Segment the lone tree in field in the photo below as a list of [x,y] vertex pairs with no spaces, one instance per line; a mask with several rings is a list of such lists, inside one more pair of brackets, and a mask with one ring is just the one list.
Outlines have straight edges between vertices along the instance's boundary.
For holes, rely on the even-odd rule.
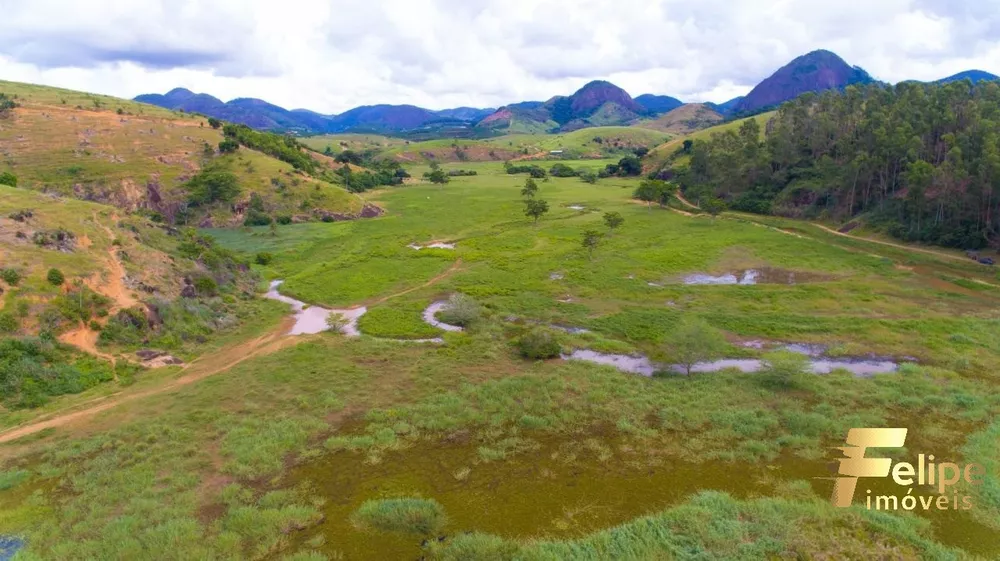
[[582,245],[588,252],[588,256],[592,261],[594,251],[598,246],[602,237],[601,233],[595,230],[590,229],[583,232]]
[[669,192],[671,188],[665,181],[659,180],[652,180],[648,179],[642,181],[633,194],[633,197],[647,203],[647,207],[654,201],[661,202],[664,192]]
[[435,184],[444,184],[448,183],[450,179],[448,175],[442,170],[438,168],[426,174],[425,173],[425,178]]
[[223,125],[222,121],[218,119],[213,117],[209,117],[208,120],[209,125],[214,129],[218,129]]
[[525,184],[521,191],[521,195],[525,198],[534,198],[537,193],[539,189],[536,182],[532,178],[528,178],[525,182]]
[[718,198],[713,197],[701,203],[701,209],[710,214],[714,220],[717,216],[726,210],[727,206],[725,202]]
[[536,224],[541,217],[548,212],[549,206],[546,201],[537,199],[530,198],[525,200],[525,208],[524,212],[526,216],[533,218]]
[[720,332],[701,320],[686,320],[669,336],[666,342],[666,351],[680,366],[684,367],[686,374],[690,375],[694,365],[700,362],[711,361],[722,357],[726,344],[725,340]]
[[18,106],[16,102],[5,94],[0,92],[0,118],[5,118],[9,116],[12,112],[12,110]]
[[608,212],[604,214],[603,219],[605,224],[609,230],[609,236],[619,227],[624,223],[624,219],[620,213],[616,212]]

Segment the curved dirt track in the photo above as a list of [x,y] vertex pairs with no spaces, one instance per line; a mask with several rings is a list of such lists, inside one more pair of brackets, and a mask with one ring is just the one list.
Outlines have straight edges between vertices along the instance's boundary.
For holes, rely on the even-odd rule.
[[38,420],[0,433],[0,443],[8,442],[50,428],[64,426],[95,415],[123,403],[167,392],[190,384],[231,368],[248,359],[258,356],[269,354],[297,343],[301,339],[286,335],[289,327],[289,321],[286,317],[278,327],[260,336],[199,358],[185,367],[183,375],[160,386],[131,393],[116,393],[101,399],[99,403],[73,412],[57,415],[48,419]]
[[[303,340],[300,336],[287,335],[294,320],[289,315],[277,327],[258,337],[229,346],[214,353],[204,355],[186,366],[181,377],[166,382],[159,386],[130,393],[121,392],[87,402],[96,404],[78,410],[65,413],[53,412],[49,418],[37,419],[29,423],[0,432],[0,443],[9,442],[47,429],[70,425],[127,402],[167,392],[190,384],[227,370],[251,358],[266,355],[294,345]],[[462,262],[459,258],[449,269],[418,286],[379,299],[374,303],[382,303],[391,299],[435,284],[448,277],[460,269]],[[78,329],[73,337],[80,337],[84,333]]]

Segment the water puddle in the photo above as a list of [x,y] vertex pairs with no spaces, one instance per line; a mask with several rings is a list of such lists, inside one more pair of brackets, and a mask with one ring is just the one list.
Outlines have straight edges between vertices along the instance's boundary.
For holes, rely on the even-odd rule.
[[11,536],[0,536],[0,561],[10,561],[25,544],[24,540],[20,538]]
[[647,358],[643,356],[638,356],[622,355],[603,353],[591,350],[580,350],[578,349],[567,355],[562,355],[563,360],[580,360],[593,363],[611,366],[623,372],[638,374],[645,376],[652,376],[656,371],[663,369],[658,367]]
[[314,334],[329,330],[328,318],[334,314],[338,315],[344,320],[340,330],[343,334],[350,337],[357,337],[361,335],[358,326],[358,319],[368,311],[362,306],[356,308],[339,310],[324,308],[320,306],[311,306],[299,300],[280,294],[278,288],[284,281],[279,279],[271,282],[265,298],[279,301],[291,305],[294,312],[295,323],[289,333],[291,335]]
[[449,302],[445,301],[439,301],[431,304],[425,309],[422,315],[424,322],[432,326],[446,331],[455,332],[463,331],[463,328],[460,326],[448,324],[441,321],[436,318],[437,313],[447,308]]
[[587,329],[578,327],[569,326],[558,324],[552,324],[548,327],[571,334],[581,334],[590,333],[591,331]]
[[[882,373],[892,373],[898,371],[898,363],[887,358],[842,358],[838,359],[826,358],[813,354],[817,349],[809,347],[801,352],[812,358],[808,363],[809,372],[816,374],[827,374],[837,370],[845,370],[857,377],[867,378]],[[565,360],[580,360],[592,363],[611,366],[623,372],[651,376],[655,373],[671,371],[679,373],[686,373],[687,369],[681,365],[658,364],[650,361],[647,357],[601,353],[593,350],[574,350],[571,354],[561,356]],[[714,361],[696,363],[690,368],[691,373],[715,373],[727,370],[737,370],[744,373],[756,373],[764,368],[763,361],[756,359],[723,359]],[[785,347],[791,351],[792,344]]]
[[451,250],[455,249],[455,243],[434,242],[427,245],[423,246],[413,243],[409,244],[407,247],[418,251],[422,249],[447,249]]
[[587,210],[585,206],[577,205],[570,205],[567,208],[574,210],[581,211]]
[[805,272],[766,267],[736,271],[715,276],[703,273],[699,273],[688,275],[682,278],[683,285],[745,285],[768,284],[782,284],[791,285],[829,280],[833,277],[817,273]]

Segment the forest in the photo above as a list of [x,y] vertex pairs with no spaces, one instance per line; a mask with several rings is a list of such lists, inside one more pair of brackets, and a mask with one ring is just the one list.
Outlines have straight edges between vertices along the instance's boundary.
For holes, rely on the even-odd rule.
[[892,86],[881,84],[848,87],[843,91],[804,95],[783,105],[767,124],[763,136],[757,120],[746,120],[739,129],[721,133],[678,150],[677,156],[690,154],[690,166],[672,170],[685,192],[692,198],[720,197],[734,210],[803,218],[848,221],[856,217],[901,239],[975,250],[1000,244],[1000,84],[962,82],[938,85],[910,82]]

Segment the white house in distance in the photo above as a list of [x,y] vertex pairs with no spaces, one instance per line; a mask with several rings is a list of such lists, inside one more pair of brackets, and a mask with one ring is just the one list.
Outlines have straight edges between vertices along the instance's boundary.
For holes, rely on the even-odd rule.
[[560,149],[558,150],[552,150],[550,151],[550,155],[559,155],[563,154],[564,151]]

